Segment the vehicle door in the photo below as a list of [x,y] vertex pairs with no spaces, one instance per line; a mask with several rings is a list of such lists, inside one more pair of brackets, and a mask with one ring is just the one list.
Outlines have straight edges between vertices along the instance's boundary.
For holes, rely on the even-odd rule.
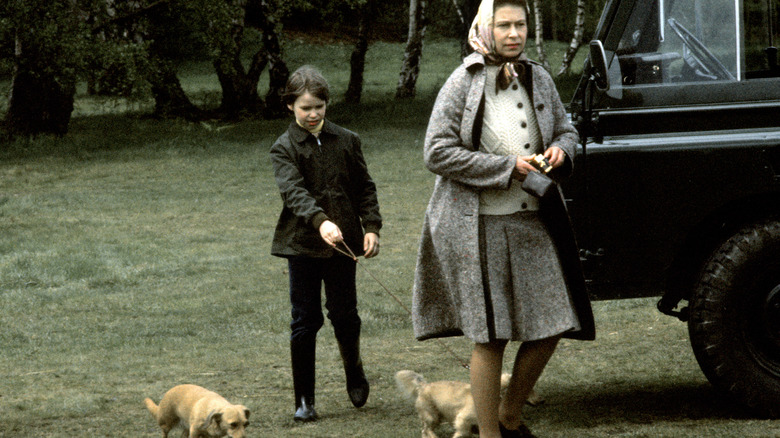
[[731,208],[754,193],[776,190],[780,117],[780,73],[777,62],[779,0],[635,0],[608,3],[597,34],[607,58],[609,89],[598,89],[592,81],[583,81],[575,97],[587,115],[583,132],[583,152],[575,166],[575,176],[565,192],[573,201],[570,208],[585,262],[586,274],[599,298],[657,294],[675,255],[696,226],[716,211]]

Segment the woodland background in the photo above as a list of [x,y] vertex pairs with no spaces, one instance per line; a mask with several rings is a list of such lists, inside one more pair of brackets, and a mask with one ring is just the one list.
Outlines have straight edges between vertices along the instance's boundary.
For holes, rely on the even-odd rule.
[[[279,96],[290,71],[284,50],[288,39],[300,36],[320,42],[335,41],[354,46],[349,61],[350,80],[343,99],[354,104],[361,100],[366,54],[374,42],[406,42],[403,59],[383,59],[384,68],[399,70],[395,99],[413,98],[426,39],[449,38],[461,40],[461,57],[469,52],[464,40],[469,26],[479,4],[479,0],[418,0],[385,2],[373,0],[10,0],[0,4],[0,84],[7,91],[0,96],[0,141],[43,134],[66,135],[73,113],[75,96],[82,86],[86,95],[131,99],[154,99],[153,116],[194,120],[227,120],[283,117],[286,113]],[[545,49],[545,40],[568,42],[569,47],[555,75],[565,75],[584,36],[592,34],[605,0],[532,0],[531,35],[536,47],[536,58],[550,68]],[[179,67],[185,61],[209,61],[218,78],[221,90],[218,101],[200,105],[181,87]]]

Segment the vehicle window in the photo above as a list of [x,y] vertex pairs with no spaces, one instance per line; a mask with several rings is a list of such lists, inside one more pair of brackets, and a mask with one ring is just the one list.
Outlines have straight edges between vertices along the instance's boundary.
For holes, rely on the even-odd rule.
[[745,75],[746,79],[773,77],[780,77],[780,71],[777,60],[777,45],[780,38],[780,0],[744,0],[743,13],[744,47],[743,63],[745,67]]
[[[737,37],[739,33],[738,18],[740,11],[739,0],[654,0],[637,2],[624,30],[615,54],[619,63],[620,81],[623,86],[632,86],[654,84],[676,84],[706,81],[734,81],[742,77],[740,43]],[[762,0],[776,2],[780,0]]]

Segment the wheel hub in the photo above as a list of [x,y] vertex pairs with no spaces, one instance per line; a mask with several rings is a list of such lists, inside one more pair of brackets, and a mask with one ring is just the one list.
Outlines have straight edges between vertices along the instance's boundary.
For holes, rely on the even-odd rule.
[[753,309],[754,318],[745,321],[745,337],[746,345],[756,361],[774,375],[780,377],[780,284],[772,285],[775,281],[773,280],[768,287],[758,287],[757,291],[770,291],[766,293],[756,293],[748,306]]

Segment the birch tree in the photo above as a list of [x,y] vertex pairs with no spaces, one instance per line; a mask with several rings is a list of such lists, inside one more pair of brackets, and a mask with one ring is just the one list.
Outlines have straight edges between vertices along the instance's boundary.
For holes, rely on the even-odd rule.
[[577,0],[577,10],[573,35],[572,39],[565,53],[559,70],[556,74],[559,76],[568,72],[572,62],[582,42],[583,34],[584,36],[586,4],[585,0]]
[[427,0],[410,0],[408,37],[398,84],[395,97],[397,99],[409,98],[414,97],[415,93],[416,81],[419,75],[419,67],[424,37],[426,29],[427,23],[425,12]]
[[551,68],[544,48],[544,39],[543,32],[544,28],[543,23],[544,22],[542,9],[539,0],[534,0],[533,5],[535,21],[535,44],[537,52],[538,60],[548,72]]

